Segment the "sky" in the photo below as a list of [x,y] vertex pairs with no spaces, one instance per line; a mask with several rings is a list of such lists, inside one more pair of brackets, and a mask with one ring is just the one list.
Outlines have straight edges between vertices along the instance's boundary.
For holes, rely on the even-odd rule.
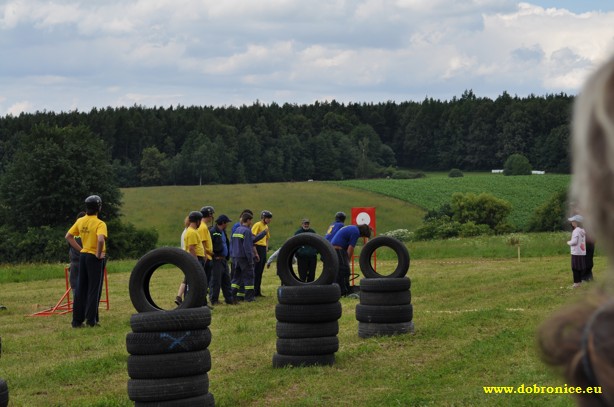
[[336,100],[341,103],[365,103],[421,101],[428,97],[447,101],[470,89],[479,97],[496,98],[504,92],[521,97],[559,93],[577,94],[588,74],[614,54],[614,0],[537,0],[526,2],[507,0],[87,0],[0,0],[0,116],[40,111],[87,111],[96,108],[140,105],[147,107],[192,106],[241,106],[255,103],[304,104]]

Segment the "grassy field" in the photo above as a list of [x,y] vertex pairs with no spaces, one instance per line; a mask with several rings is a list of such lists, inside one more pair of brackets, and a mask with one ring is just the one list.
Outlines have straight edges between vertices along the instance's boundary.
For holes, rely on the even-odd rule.
[[271,246],[277,248],[298,229],[302,218],[309,218],[316,232],[323,235],[338,210],[350,215],[352,207],[376,207],[377,234],[398,229],[413,230],[421,224],[426,209],[435,208],[449,200],[453,192],[491,193],[512,203],[513,209],[509,220],[520,228],[525,227],[534,209],[543,203],[555,192],[568,185],[570,176],[549,174],[541,176],[509,177],[480,173],[468,173],[462,178],[450,178],[440,173],[428,174],[427,178],[412,180],[358,180],[335,183],[323,182],[278,183],[268,184],[186,186],[178,186],[123,189],[124,199],[122,210],[125,219],[140,228],[153,228],[159,232],[159,245],[177,246],[183,227],[183,220],[189,211],[199,209],[206,204],[214,206],[217,215],[225,213],[235,222],[242,209],[250,208],[258,215],[262,209],[271,210],[274,215],[271,230],[272,237]]
[[277,248],[300,227],[302,218],[309,218],[313,229],[322,236],[338,211],[343,211],[350,215],[352,207],[364,207],[375,206],[377,211],[377,232],[382,232],[400,228],[414,229],[421,224],[424,210],[401,200],[353,188],[340,187],[332,183],[312,182],[291,183],[232,185],[179,186],[123,189],[124,199],[122,210],[125,219],[140,228],[155,228],[160,235],[159,244],[164,245],[178,246],[185,216],[192,210],[198,210],[206,204],[215,207],[216,216],[223,213],[228,215],[233,221],[237,221],[240,213],[245,207],[253,210],[258,221],[260,212],[265,209],[272,211],[274,216],[270,227],[271,233],[271,246]]
[[452,194],[458,192],[479,194],[485,191],[512,203],[512,211],[509,218],[511,223],[520,228],[525,228],[536,207],[540,206],[556,192],[567,187],[570,181],[570,175],[552,174],[525,176],[505,176],[501,174],[479,173],[466,173],[464,177],[458,178],[449,178],[447,174],[437,173],[433,174],[429,173],[426,178],[409,180],[353,180],[339,182],[339,185],[363,189],[371,192],[375,192],[409,202],[427,210],[437,208],[444,203],[449,202]]
[[[413,260],[410,271],[416,335],[363,339],[357,337],[356,300],[342,299],[343,315],[340,321],[340,348],[333,367],[272,369],[271,359],[275,349],[275,291],[278,284],[271,269],[266,271],[263,285],[266,298],[250,305],[242,304],[236,307],[221,305],[213,310],[211,354],[210,388],[219,406],[318,406],[341,405],[368,406],[573,406],[573,400],[566,395],[485,394],[482,386],[561,386],[564,382],[540,362],[535,345],[535,328],[554,310],[587,294],[592,288],[570,289],[569,256],[487,261],[481,258]],[[30,317],[32,313],[53,305],[63,293],[64,279],[48,279],[44,269],[40,280],[18,283],[2,283],[0,302],[9,309],[0,312],[2,350],[0,374],[9,384],[10,406],[128,406],[125,335],[130,332],[129,319],[134,310],[130,302],[127,287],[134,261],[109,262],[110,311],[101,310],[101,328],[75,330],[70,328],[70,315]],[[174,270],[164,269],[155,273],[152,285],[157,295],[166,295],[171,303],[180,278]],[[605,280],[605,258],[596,257],[595,277],[599,283]],[[30,265],[31,275],[39,274],[38,266]],[[12,273],[12,267],[5,265],[0,273]],[[59,275],[63,274],[61,265],[57,265]]]
[[[574,406],[573,400],[567,395],[485,394],[483,386],[563,386],[564,382],[541,362],[535,345],[535,330],[554,310],[583,297],[607,280],[606,259],[597,251],[594,285],[572,290],[566,233],[545,233],[408,243],[411,256],[412,297],[416,335],[363,339],[357,337],[356,300],[342,299],[343,315],[340,321],[340,348],[333,367],[273,369],[271,361],[275,348],[275,292],[279,284],[272,267],[264,272],[263,291],[267,297],[253,304],[234,307],[221,305],[213,310],[210,383],[218,406],[324,406],[337,405],[370,406]],[[126,390],[127,376],[125,335],[130,331],[129,318],[135,312],[129,299],[128,282],[135,260],[109,261],[110,310],[101,310],[101,328],[71,330],[70,315],[31,318],[31,314],[54,305],[64,292],[63,264],[0,265],[0,303],[9,309],[0,312],[2,347],[0,374],[9,384],[10,406],[131,406]],[[349,212],[352,206],[377,206],[377,232],[402,228],[415,229],[425,211],[402,200],[332,183],[306,182],[302,183],[124,189],[124,216],[138,227],[154,227],[161,235],[160,244],[177,245],[185,213],[209,204],[234,219],[244,207],[273,210],[273,247],[278,246],[295,231],[302,217],[311,217],[313,227],[322,234],[337,210]],[[152,281],[152,292],[157,303],[170,308],[182,275],[173,267],[157,270]],[[378,251],[378,271],[395,267],[388,250]],[[512,236],[520,240],[520,261],[517,247],[510,244]]]

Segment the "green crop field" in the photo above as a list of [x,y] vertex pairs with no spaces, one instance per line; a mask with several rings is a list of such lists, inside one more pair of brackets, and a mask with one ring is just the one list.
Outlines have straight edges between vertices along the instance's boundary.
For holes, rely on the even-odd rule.
[[512,203],[512,210],[509,220],[512,224],[522,229],[527,226],[528,221],[534,210],[558,191],[569,187],[570,175],[553,174],[522,176],[505,176],[501,174],[479,173],[465,173],[463,178],[450,178],[445,174],[433,174],[429,173],[426,178],[406,180],[383,179],[373,180],[354,180],[338,182],[339,185],[357,188],[372,192],[376,192],[414,204],[426,210],[435,209],[445,203],[449,202],[452,194],[456,192],[480,194],[486,192]]

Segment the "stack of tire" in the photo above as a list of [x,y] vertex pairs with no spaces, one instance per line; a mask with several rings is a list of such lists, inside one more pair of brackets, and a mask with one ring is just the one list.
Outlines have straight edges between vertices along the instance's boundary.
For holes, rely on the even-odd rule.
[[[193,257],[183,250],[168,247],[156,249],[148,253],[139,260],[132,271],[129,286],[131,300],[138,313],[132,315],[130,321],[132,332],[128,333],[126,339],[127,350],[129,354],[127,364],[129,377],[128,384],[128,396],[138,406],[215,406],[214,397],[209,391],[209,380],[208,373],[211,368],[211,357],[208,347],[211,341],[211,310],[205,306],[205,296],[196,294],[206,292],[206,278],[201,266]],[[153,272],[163,264],[172,264],[180,268],[185,275],[186,282],[190,288],[180,306],[172,310],[163,310],[155,304],[150,293],[149,284]]]
[[[6,407],[8,404],[9,398],[8,387],[6,382],[4,379],[0,378],[0,407]],[[0,339],[0,358],[1,356],[2,350],[1,341],[1,337]]]
[[[276,328],[277,337],[276,352],[273,356],[273,368],[289,367],[333,365],[335,361],[335,354],[339,348],[339,341],[337,335],[339,331],[339,319],[342,313],[339,285],[334,284],[338,268],[338,261],[333,248],[327,240],[320,236],[310,233],[302,233],[287,240],[280,250],[277,261],[277,273],[283,285],[278,288],[277,295],[278,302],[275,311],[277,321]],[[318,251],[324,264],[322,272],[313,282],[307,283],[300,281],[292,267],[292,259],[296,251],[303,246],[312,246]]]
[[327,365],[333,365],[335,361],[335,354],[339,348],[339,341],[337,335],[339,331],[338,321],[342,313],[340,298],[340,289],[337,284],[325,285],[286,286],[279,287],[277,292],[278,302],[275,312],[277,320],[276,329],[277,337],[276,348],[277,352],[273,356],[273,367]]
[[[387,236],[378,236],[366,243],[361,252],[359,259],[360,268],[365,277],[360,282],[360,302],[356,307],[356,318],[358,322],[358,335],[362,338],[367,338],[375,336],[388,336],[401,334],[414,333],[413,314],[413,306],[411,302],[411,281],[406,275],[409,269],[410,257],[406,247],[400,240]],[[393,272],[387,275],[378,274],[372,265],[371,259],[376,250],[381,247],[390,247],[395,253],[398,260],[397,266]]]

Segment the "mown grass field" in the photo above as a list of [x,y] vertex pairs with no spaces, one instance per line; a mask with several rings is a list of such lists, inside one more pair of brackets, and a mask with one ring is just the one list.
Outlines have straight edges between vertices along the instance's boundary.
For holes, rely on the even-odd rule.
[[245,208],[253,209],[257,221],[261,211],[265,209],[272,211],[274,216],[270,226],[271,234],[270,247],[277,248],[298,229],[303,218],[309,218],[313,229],[319,234],[324,235],[336,212],[343,211],[348,215],[348,223],[352,207],[363,207],[376,206],[377,232],[382,232],[400,228],[414,229],[421,224],[424,211],[416,206],[398,199],[353,188],[340,187],[332,183],[314,182],[292,183],[189,186],[177,186],[123,189],[124,198],[122,212],[126,220],[139,227],[156,229],[159,234],[159,245],[178,246],[185,216],[192,210],[198,210],[205,205],[214,206],[217,216],[223,213],[228,215],[233,221],[237,221],[241,211]]
[[339,182],[339,185],[357,188],[372,192],[376,192],[414,204],[426,210],[435,209],[450,201],[451,195],[456,192],[471,193],[478,194],[484,192],[490,193],[499,198],[509,201],[512,205],[509,221],[514,225],[522,229],[526,227],[534,210],[546,201],[555,193],[562,189],[566,189],[570,181],[570,175],[554,174],[523,176],[505,176],[501,174],[479,173],[465,173],[463,178],[449,178],[445,173],[428,173],[426,178],[407,180],[352,180]]
[[[412,301],[417,334],[394,337],[359,339],[354,311],[358,300],[342,299],[343,315],[340,321],[340,347],[334,367],[272,369],[271,359],[275,350],[275,291],[279,284],[273,269],[266,269],[263,284],[265,298],[251,305],[217,306],[213,312],[211,354],[210,388],[219,406],[544,406],[574,406],[573,399],[566,395],[485,394],[482,386],[564,386],[563,380],[540,361],[535,340],[536,329],[554,310],[588,295],[594,287],[610,281],[605,258],[598,253],[595,269],[596,284],[572,291],[566,233],[515,234],[520,239],[521,259],[507,236],[408,243],[411,256]],[[125,336],[130,331],[129,320],[134,311],[128,293],[129,276],[136,260],[114,261],[108,263],[111,310],[101,310],[101,328],[75,330],[70,328],[70,315],[30,317],[32,313],[54,305],[64,291],[63,264],[0,265],[0,303],[9,309],[0,312],[2,347],[0,374],[9,384],[10,406],[133,406],[128,398]],[[155,227],[161,235],[160,244],[177,245],[185,212],[210,204],[235,219],[243,207],[273,210],[273,246],[277,246],[294,233],[302,217],[311,217],[313,227],[322,234],[337,209],[349,213],[352,206],[377,206],[377,232],[419,226],[424,210],[401,200],[330,183],[303,183],[124,189],[124,217],[139,227]],[[159,304],[171,305],[182,275],[171,267],[155,272],[152,289]],[[393,267],[388,251],[378,252],[378,269]]]
[[[334,367],[272,369],[271,361],[275,348],[275,293],[278,283],[271,269],[266,271],[263,285],[266,298],[251,305],[242,304],[236,307],[221,305],[213,310],[211,354],[210,388],[219,406],[324,406],[341,405],[366,406],[573,406],[573,400],[567,395],[485,394],[482,386],[563,386],[563,381],[540,361],[535,344],[535,331],[540,322],[562,305],[575,301],[590,292],[590,286],[572,291],[568,256],[486,261],[478,258],[414,260],[410,270],[416,335],[363,339],[358,337],[355,316],[356,300],[342,299],[343,315],[340,321],[339,346]],[[0,376],[9,382],[10,406],[132,406],[127,396],[127,374],[125,336],[130,331],[129,318],[134,311],[128,296],[128,280],[134,261],[111,261],[109,265],[110,311],[101,310],[101,328],[75,330],[70,328],[70,315],[30,318],[31,313],[53,305],[63,293],[64,279],[49,279],[43,270],[39,280],[17,283],[2,283],[0,301],[8,310],[0,311],[2,350]],[[152,284],[157,293],[166,293],[170,303],[175,293],[179,278],[173,270],[156,271]],[[597,256],[595,271],[597,285],[605,280],[605,259]],[[38,266],[30,265],[30,273],[37,276]],[[11,273],[12,267],[3,266],[1,273]]]

